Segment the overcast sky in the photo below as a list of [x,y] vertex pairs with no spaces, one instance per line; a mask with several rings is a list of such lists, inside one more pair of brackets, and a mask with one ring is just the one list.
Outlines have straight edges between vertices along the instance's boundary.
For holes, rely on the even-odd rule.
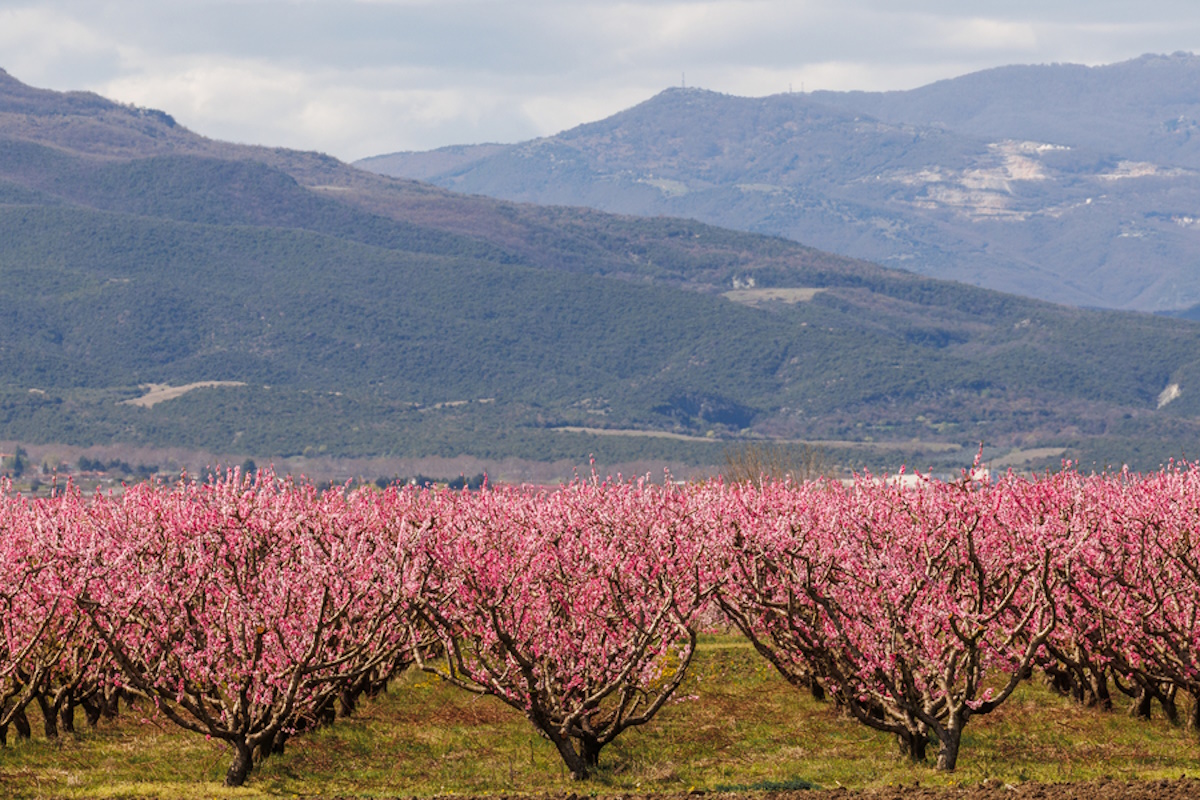
[[686,85],[755,97],[794,89],[905,89],[992,66],[1016,63],[1112,63],[1150,52],[1200,51],[1200,5],[1194,0],[730,0],[20,0],[0,0],[0,66],[25,83],[58,90],[89,89],[115,100],[165,110],[197,133],[232,141],[319,150],[347,160],[395,151],[489,141],[510,142],[549,134],[620,111],[686,79]]

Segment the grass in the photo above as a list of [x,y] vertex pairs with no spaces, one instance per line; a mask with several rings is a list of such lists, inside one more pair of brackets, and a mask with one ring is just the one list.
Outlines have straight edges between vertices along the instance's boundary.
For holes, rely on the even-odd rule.
[[245,788],[234,790],[219,785],[230,756],[218,745],[128,712],[115,722],[52,742],[37,737],[0,749],[0,795],[19,797],[134,797],[237,798],[349,795],[360,797],[428,796],[454,794],[620,794],[688,791],[777,790],[807,786],[865,788],[919,782],[923,785],[1078,781],[1104,778],[1146,780],[1200,775],[1200,739],[1159,719],[1145,722],[1083,708],[1032,683],[1024,685],[1003,708],[968,725],[957,772],[949,776],[899,759],[892,739],[840,716],[831,704],[817,703],[781,680],[741,639],[722,637],[706,639],[680,694],[647,726],[629,731],[602,752],[600,773],[588,785],[573,784],[551,745],[535,735],[525,718],[493,698],[470,696],[419,673],[406,675],[384,696],[361,707],[355,717],[290,743],[286,753],[262,763]]

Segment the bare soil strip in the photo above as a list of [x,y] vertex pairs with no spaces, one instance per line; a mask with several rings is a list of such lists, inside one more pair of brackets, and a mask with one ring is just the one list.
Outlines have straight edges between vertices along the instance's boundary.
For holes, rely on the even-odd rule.
[[[973,786],[953,787],[925,787],[916,782],[912,784],[852,791],[844,788],[809,790],[668,793],[649,795],[616,794],[611,800],[698,800],[706,795],[714,800],[854,800],[859,798],[878,800],[1180,800],[1200,798],[1200,780],[1192,777],[1175,780],[1129,781],[1104,779],[1077,783],[1034,783],[1007,784],[996,780]],[[506,800],[584,800],[585,794],[551,795],[541,796],[508,795]],[[459,800],[486,800],[482,798],[460,797]],[[592,800],[609,800],[603,795],[597,795]]]
[[150,390],[144,395],[133,399],[122,401],[118,404],[131,405],[148,408],[162,402],[176,398],[194,389],[231,386],[244,386],[245,382],[235,381],[204,381],[173,387],[166,384],[142,384],[141,387]]
[[993,469],[999,469],[1011,466],[1018,467],[1033,461],[1039,461],[1044,459],[1064,456],[1066,452],[1066,447],[1047,447],[1045,448],[1018,449],[998,458],[991,460],[990,465]]
[[608,429],[570,426],[554,427],[552,430],[577,433],[582,433],[603,436],[623,436],[647,438],[658,438],[688,441],[713,442],[717,440],[708,437],[673,433],[662,431],[649,431],[630,429]]
[[737,289],[721,293],[724,297],[734,302],[753,306],[767,302],[776,301],[791,304],[810,301],[819,293],[826,290],[822,288],[762,288],[760,289]]
[[[892,450],[915,450],[925,452],[952,452],[962,449],[961,444],[953,443],[915,441],[899,442],[887,442],[836,440],[772,440],[766,443],[795,444],[843,449]],[[606,436],[619,436],[672,439],[686,441],[709,442],[724,442],[728,444],[741,444],[744,440],[722,440],[708,437],[668,432],[631,429],[608,429],[573,426],[560,426],[550,430]]]

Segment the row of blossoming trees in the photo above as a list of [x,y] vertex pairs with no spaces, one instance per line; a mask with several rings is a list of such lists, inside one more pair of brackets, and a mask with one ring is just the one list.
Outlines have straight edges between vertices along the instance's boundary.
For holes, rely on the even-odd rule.
[[997,707],[1036,669],[1082,701],[1111,706],[1112,689],[1128,692],[1143,715],[1155,701],[1175,716],[1179,697],[1188,695],[1195,725],[1200,690],[1200,469],[1173,467],[1149,476],[1060,473],[1038,478],[924,483],[911,489],[862,477],[851,483],[654,485],[648,482],[578,481],[554,493],[495,488],[475,493],[399,489],[319,492],[265,472],[198,483],[133,486],[120,496],[85,497],[70,489],[45,500],[5,494],[0,511],[0,743],[11,727],[28,736],[27,707],[39,705],[48,737],[73,726],[77,708],[93,723],[129,701],[147,705],[184,729],[224,741],[234,754],[225,782],[242,784],[257,760],[281,750],[288,738],[331,719],[414,665],[468,690],[493,695],[520,711],[552,743],[575,778],[587,777],[603,748],[624,730],[648,722],[682,683],[702,624],[734,626],[794,685],[828,698],[865,725],[894,734],[908,757],[920,762],[935,741],[939,769],[954,769],[965,724]]

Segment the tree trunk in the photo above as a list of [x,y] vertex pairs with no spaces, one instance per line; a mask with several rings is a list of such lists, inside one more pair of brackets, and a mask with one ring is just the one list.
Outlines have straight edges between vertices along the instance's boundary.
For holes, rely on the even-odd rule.
[[60,713],[61,725],[64,731],[71,734],[75,734],[75,701],[69,697],[64,704]]
[[572,780],[586,780],[590,775],[588,767],[584,759],[575,749],[570,739],[555,732],[548,735],[551,739],[571,774]]
[[599,760],[599,756],[602,746],[594,737],[581,737],[580,742],[583,761],[589,770],[598,766]]
[[259,748],[263,758],[273,755],[282,755],[285,751],[286,743],[290,737],[289,733],[281,728],[275,735],[263,743]]
[[1139,684],[1138,689],[1134,703],[1130,707],[1130,716],[1139,719],[1147,720],[1151,718],[1152,708],[1152,696],[1145,685]]
[[366,689],[369,676],[362,676],[352,684],[345,686],[339,694],[339,707],[336,716],[340,718],[347,718],[352,716],[357,707],[359,698]]
[[31,739],[31,727],[23,707],[13,716],[13,724],[16,729],[18,738],[21,739]]
[[1044,671],[1046,682],[1049,688],[1056,693],[1065,696],[1072,696],[1073,692],[1072,680],[1070,674],[1056,664],[1045,666]]
[[1104,673],[1093,670],[1090,673],[1091,694],[1093,699],[1091,703],[1095,706],[1104,711],[1112,711],[1112,699],[1107,680]]
[[335,723],[337,716],[337,708],[335,698],[327,695],[312,711],[309,717],[302,724],[296,723],[297,730],[312,730],[324,726],[330,726]]
[[964,723],[952,718],[944,732],[939,730],[939,738],[940,746],[936,766],[937,770],[950,772],[955,770],[961,742],[962,731]]
[[103,698],[92,697],[81,700],[80,703],[84,710],[86,722],[89,728],[94,728],[98,723],[103,711]]
[[1179,725],[1180,721],[1176,700],[1177,686],[1171,685],[1164,691],[1160,693],[1160,704],[1169,723],[1173,725]]
[[389,671],[382,668],[378,668],[371,678],[368,684],[366,693],[369,698],[375,698],[387,691],[389,680]]
[[41,691],[34,696],[43,717],[43,725],[45,737],[49,740],[53,740],[58,738],[58,726],[57,711],[53,703]]
[[251,748],[244,742],[234,742],[235,756],[225,776],[224,786],[237,787],[244,785],[253,765]]
[[897,734],[897,739],[901,756],[906,758],[915,764],[925,762],[927,754],[928,737],[922,732],[905,731],[907,732]]

